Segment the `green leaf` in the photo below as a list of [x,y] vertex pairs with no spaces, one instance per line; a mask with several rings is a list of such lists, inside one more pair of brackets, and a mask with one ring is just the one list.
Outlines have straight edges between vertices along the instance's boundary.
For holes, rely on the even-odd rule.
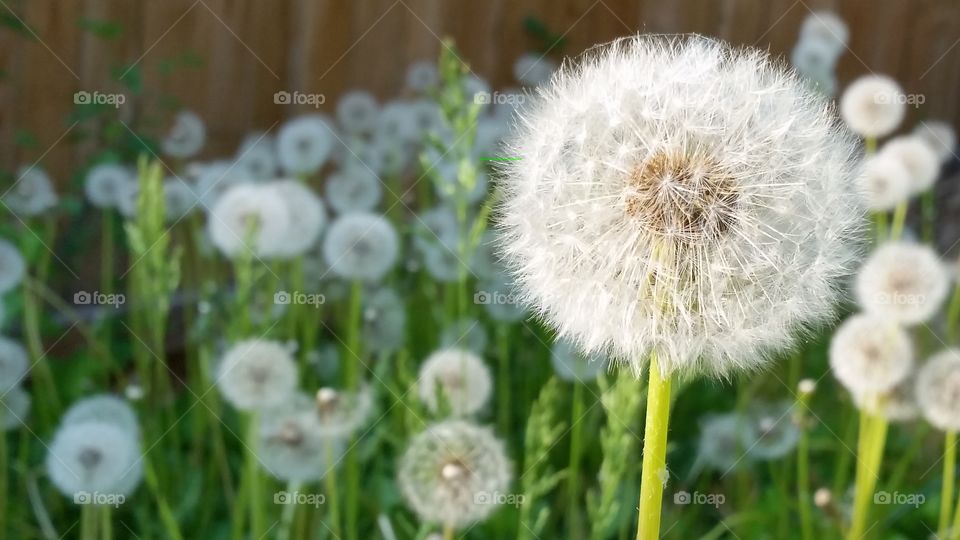
[[24,37],[33,41],[37,39],[34,32],[26,24],[22,19],[18,17],[9,10],[3,13],[0,13],[0,25],[7,28]]
[[117,81],[122,83],[136,95],[142,94],[143,84],[142,72],[138,64],[132,64],[130,65],[115,67],[111,69],[111,74]]
[[17,146],[30,149],[38,149],[40,146],[39,142],[35,135],[32,132],[19,128],[15,131],[14,141]]
[[122,36],[123,32],[123,26],[119,23],[114,21],[110,21],[90,19],[80,19],[77,24],[81,29],[85,30],[104,40],[115,40]]

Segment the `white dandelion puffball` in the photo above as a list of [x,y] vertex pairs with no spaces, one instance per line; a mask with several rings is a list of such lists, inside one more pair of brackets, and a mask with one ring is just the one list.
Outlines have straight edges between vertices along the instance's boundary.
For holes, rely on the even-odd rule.
[[8,390],[18,385],[27,374],[29,363],[27,354],[24,348],[18,343],[10,339],[0,336],[0,393]]
[[375,282],[383,278],[395,265],[399,252],[399,238],[392,224],[382,216],[369,213],[354,212],[342,215],[332,222],[324,238],[322,248],[325,261],[334,274],[346,279]]
[[138,182],[130,182],[121,186],[116,198],[116,207],[118,211],[124,218],[129,219],[136,217],[138,210],[140,187]]
[[202,149],[206,139],[206,128],[202,119],[194,113],[189,111],[182,111],[175,117],[174,122],[168,135],[162,142],[162,151],[167,155],[182,159],[194,156]]
[[607,367],[607,360],[599,355],[584,356],[571,341],[560,339],[552,345],[550,359],[554,372],[560,379],[571,382],[588,383],[595,381],[598,377]]
[[283,241],[275,245],[273,249],[267,251],[272,254],[279,257],[290,258],[301,255],[317,244],[327,221],[326,211],[321,200],[309,187],[297,180],[281,180],[268,185],[270,189],[275,190],[286,203],[289,222],[287,233],[283,237]]
[[142,476],[142,464],[140,448],[135,435],[114,424],[92,421],[83,423],[62,425],[55,434],[48,448],[46,467],[50,480],[59,491],[70,498],[80,492],[95,492],[118,495],[126,495],[133,491]]
[[843,119],[851,130],[865,138],[878,138],[886,136],[898,128],[906,114],[906,100],[902,89],[898,83],[887,76],[875,75],[867,75],[859,78],[847,87],[840,100],[840,112]]
[[869,392],[858,392],[852,394],[855,405],[860,409],[865,409],[871,413],[880,415],[892,422],[908,422],[916,419],[920,414],[915,392],[916,386],[916,377],[911,374],[892,389],[881,394]]
[[320,169],[330,156],[335,144],[335,139],[332,128],[325,117],[320,114],[311,114],[297,117],[286,122],[280,129],[277,139],[277,145],[278,159],[282,169],[287,174],[293,176],[309,175]]
[[523,53],[515,62],[513,68],[515,79],[522,84],[528,86],[537,86],[546,83],[557,69],[556,63],[550,59],[538,53]]
[[911,194],[919,194],[931,189],[938,179],[941,164],[938,156],[934,149],[921,137],[914,135],[907,135],[893,138],[882,147],[880,153],[899,159],[903,164],[910,174],[911,183],[910,188]]
[[934,355],[921,367],[917,376],[915,393],[921,411],[924,417],[930,424],[943,431],[960,431],[960,350],[952,348],[941,351]]
[[835,377],[854,394],[881,394],[889,391],[909,376],[914,362],[913,343],[908,333],[894,322],[887,319],[868,314],[858,314],[848,318],[840,325],[831,339],[829,354],[830,367]]
[[15,245],[4,239],[0,239],[0,294],[6,293],[18,286],[23,280],[26,274],[26,263],[20,251]]
[[31,395],[18,385],[0,394],[0,430],[5,431],[13,430],[25,424],[31,405]]
[[798,72],[808,78],[819,81],[826,78],[834,72],[837,59],[837,51],[830,45],[822,41],[812,40],[800,40],[791,52],[791,63]]
[[865,311],[904,325],[914,325],[930,320],[939,310],[949,292],[950,274],[946,266],[931,247],[904,241],[883,244],[871,254],[857,275],[855,291],[859,305]]
[[238,175],[245,176],[255,180],[266,180],[276,177],[278,170],[278,166],[275,143],[273,138],[262,133],[252,133],[244,138],[236,154],[234,165],[238,171]]
[[199,198],[193,187],[185,181],[177,177],[172,177],[165,180],[163,186],[163,190],[165,201],[166,220],[171,223],[180,221],[196,208],[199,202]]
[[438,84],[439,80],[439,76],[438,69],[435,62],[427,60],[413,62],[408,68],[406,74],[406,84],[407,88],[419,93],[424,93]]
[[93,166],[86,175],[84,187],[87,200],[94,206],[102,209],[116,206],[118,197],[126,185],[136,182],[136,176],[130,168],[119,164],[107,163]]
[[260,443],[257,454],[265,470],[280,480],[304,483],[321,479],[326,471],[335,465],[327,460],[341,457],[343,450],[343,441],[338,439],[321,437],[316,418],[312,411],[313,403],[309,396],[302,394],[296,394],[285,403],[264,413],[260,422]]
[[535,102],[526,106],[507,153],[524,159],[505,162],[499,224],[504,236],[502,252],[525,300],[560,332],[588,352],[600,352],[626,363],[638,374],[653,351],[665,373],[680,368],[717,374],[757,367],[775,350],[791,345],[796,332],[831,315],[839,292],[838,279],[847,274],[857,250],[852,247],[862,228],[864,213],[855,186],[854,142],[835,121],[826,102],[761,52],[735,49],[702,37],[672,38],[640,36],[619,40],[554,77]]
[[395,101],[387,104],[381,110],[377,120],[375,139],[384,144],[398,144],[417,140],[420,134],[417,124],[417,115],[412,105],[406,102]]
[[398,484],[406,502],[423,521],[459,528],[485,519],[497,509],[501,495],[507,492],[512,478],[512,467],[503,445],[489,429],[462,421],[448,421],[432,425],[412,440],[401,458],[398,473]]
[[748,449],[756,443],[757,437],[753,424],[745,417],[736,413],[728,413],[719,415],[710,415],[701,422],[698,449],[698,461],[707,467],[725,474],[736,468],[739,464],[752,457],[748,453]]
[[462,275],[469,277],[469,263],[458,253],[456,247],[437,242],[423,241],[425,242],[417,242],[416,246],[423,257],[424,266],[428,274],[435,280],[441,283],[456,283]]
[[339,213],[370,211],[374,209],[381,201],[383,190],[382,182],[372,171],[361,166],[354,165],[331,175],[326,182],[325,191],[326,199],[333,210]]
[[321,388],[316,394],[314,401],[313,413],[320,434],[325,437],[345,439],[351,436],[368,423],[374,411],[374,396],[368,386],[361,386],[357,391],[340,391],[330,388]]
[[478,355],[482,355],[486,348],[489,340],[484,325],[479,320],[472,318],[462,318],[449,323],[442,331],[439,339],[441,347],[466,349]]
[[928,143],[940,158],[941,162],[948,161],[956,156],[955,151],[957,144],[957,134],[953,127],[948,123],[941,121],[925,121],[919,123],[913,133]]
[[447,404],[452,415],[458,417],[474,414],[484,407],[489,400],[492,392],[492,381],[489,369],[480,357],[469,351],[457,348],[446,348],[432,353],[421,366],[418,377],[418,394],[421,400],[432,413],[441,412],[441,401]]
[[364,305],[362,315],[362,331],[365,349],[376,354],[396,350],[404,344],[406,331],[406,305],[394,289],[382,288],[364,297]]
[[343,131],[348,134],[364,134],[371,133],[375,128],[379,111],[379,107],[373,95],[363,90],[355,90],[344,94],[337,103],[336,112],[337,119]]
[[803,22],[800,31],[800,37],[801,41],[821,42],[830,46],[839,54],[846,47],[849,37],[849,30],[847,25],[837,14],[827,11],[817,11],[809,14]]
[[781,458],[791,452],[796,446],[800,438],[800,428],[793,422],[793,402],[753,403],[748,414],[749,421],[753,424],[753,431],[757,438],[748,450],[752,457],[761,460],[773,460]]
[[261,410],[282,404],[296,388],[298,381],[298,370],[289,350],[280,343],[263,340],[248,340],[236,344],[226,352],[219,365],[216,382],[226,400],[238,409],[246,411],[253,410]]
[[912,177],[902,160],[888,153],[878,153],[865,158],[861,173],[858,178],[861,189],[866,198],[867,207],[874,212],[884,212],[892,210],[899,204],[908,200],[911,195],[911,189],[913,184]]
[[125,431],[136,435],[140,432],[139,424],[135,412],[128,402],[118,397],[108,394],[101,394],[78,400],[64,414],[61,420],[62,425],[78,424],[93,421],[117,425]]
[[264,185],[246,184],[239,184],[232,187],[219,198],[210,210],[207,223],[208,232],[212,242],[222,253],[229,257],[234,257],[245,251],[250,251],[259,256],[267,256],[273,253],[277,246],[284,245],[291,230],[291,219],[287,202],[279,191]]
[[5,188],[1,195],[3,204],[9,211],[27,217],[40,215],[56,205],[59,199],[53,187],[53,183],[47,173],[36,165],[22,167],[17,171],[17,175],[13,185]]

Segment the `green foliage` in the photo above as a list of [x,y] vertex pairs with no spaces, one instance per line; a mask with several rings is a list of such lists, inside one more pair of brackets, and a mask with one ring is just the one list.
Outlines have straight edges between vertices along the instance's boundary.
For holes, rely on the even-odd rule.
[[560,408],[564,384],[553,376],[541,389],[539,396],[531,409],[526,428],[523,470],[520,474],[522,496],[519,523],[517,530],[518,538],[523,539],[540,538],[550,517],[550,504],[544,499],[556,486],[564,476],[564,471],[555,471],[550,462],[550,451],[556,446],[567,425],[558,415]]

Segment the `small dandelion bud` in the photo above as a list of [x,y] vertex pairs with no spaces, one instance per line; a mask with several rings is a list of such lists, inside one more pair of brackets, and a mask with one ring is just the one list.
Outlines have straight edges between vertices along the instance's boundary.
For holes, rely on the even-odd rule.
[[878,75],[868,75],[857,78],[844,92],[840,101],[840,114],[851,130],[865,138],[880,138],[892,133],[901,124],[906,112],[906,104],[901,86],[890,77]]
[[810,395],[814,393],[817,385],[816,382],[812,379],[807,378],[802,380],[798,383],[798,390],[800,394],[806,395]]
[[910,242],[892,242],[880,246],[866,261],[856,277],[856,295],[858,303],[864,311],[908,326],[928,321],[937,313],[949,293],[950,275],[945,265],[931,247]]
[[925,121],[918,124],[913,133],[930,145],[942,162],[948,161],[954,157],[957,144],[957,134],[953,127],[948,123],[934,120],[935,121]]
[[833,501],[833,496],[831,491],[827,488],[818,488],[814,494],[814,503],[817,507],[821,508],[825,508],[831,505]]

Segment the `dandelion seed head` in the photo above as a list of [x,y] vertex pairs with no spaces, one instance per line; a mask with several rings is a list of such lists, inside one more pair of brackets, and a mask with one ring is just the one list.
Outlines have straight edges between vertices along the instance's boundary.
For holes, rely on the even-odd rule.
[[176,115],[168,135],[162,142],[162,152],[169,156],[182,159],[189,158],[200,152],[206,140],[206,127],[202,119],[192,111],[182,111]]
[[0,393],[18,385],[27,374],[29,362],[27,354],[25,350],[19,343],[8,338],[0,336]]
[[722,375],[762,365],[772,352],[790,346],[798,332],[831,316],[840,292],[838,280],[849,272],[865,216],[855,186],[854,141],[837,125],[826,102],[762,52],[733,49],[717,41],[699,37],[640,36],[620,40],[590,55],[577,67],[566,67],[526,105],[506,153],[524,158],[505,163],[499,212],[503,255],[525,302],[586,352],[604,354],[630,366],[638,376],[653,351],[665,373],[679,369]]
[[912,373],[900,382],[890,390],[880,394],[872,392],[856,392],[852,394],[854,404],[860,409],[866,410],[872,414],[880,415],[892,422],[909,422],[915,420],[920,414],[915,392],[916,386],[916,374]]
[[298,393],[282,405],[265,411],[260,421],[260,444],[258,455],[264,467],[270,474],[283,481],[305,483],[319,480],[335,465],[328,460],[340,458],[344,450],[344,439],[323,436],[312,410],[312,401],[309,396]]
[[380,179],[370,170],[362,166],[352,166],[331,175],[326,182],[325,190],[326,198],[332,209],[338,213],[360,212],[371,211],[379,204],[382,198],[383,188]]
[[887,153],[879,153],[866,158],[859,178],[859,183],[866,198],[867,205],[870,210],[876,212],[884,212],[892,210],[899,204],[909,199],[913,183],[911,175],[901,159]]
[[937,353],[926,362],[920,369],[917,375],[915,393],[919,407],[924,417],[930,424],[943,431],[960,431],[960,350],[951,348]]
[[298,372],[296,364],[287,348],[276,342],[264,340],[247,340],[236,344],[225,353],[218,368],[216,383],[225,399],[238,409],[245,411],[256,410],[263,410],[282,404],[294,390],[298,382]]
[[16,429],[25,424],[28,416],[32,400],[30,394],[19,385],[8,389],[0,395],[0,429],[7,431]]
[[130,168],[119,164],[107,163],[94,166],[89,170],[85,179],[84,187],[87,200],[95,207],[103,209],[115,207],[119,195],[127,184],[136,182],[136,176]]
[[900,160],[910,174],[910,194],[918,194],[924,192],[933,187],[939,175],[940,169],[940,160],[934,149],[922,138],[916,135],[905,135],[890,139],[881,149],[880,153]]
[[364,297],[364,306],[362,316],[362,331],[365,349],[375,354],[380,354],[396,350],[404,344],[406,329],[406,306],[404,302],[394,289],[386,288],[380,288],[371,294]]
[[494,496],[506,493],[512,478],[512,466],[501,443],[490,430],[462,421],[455,420],[434,424],[413,439],[400,460],[398,475],[398,484],[406,502],[423,521],[461,528],[485,519],[496,510],[498,502]]
[[277,192],[286,205],[289,222],[288,229],[281,242],[270,251],[273,255],[284,258],[298,257],[317,244],[327,221],[326,211],[320,198],[308,187],[300,181],[287,179],[274,182],[268,184],[269,188]]
[[845,21],[836,14],[829,11],[818,11],[810,13],[804,20],[800,30],[800,40],[807,42],[820,42],[832,47],[838,54],[845,49],[849,38],[849,30]]
[[879,138],[888,135],[897,129],[905,117],[906,109],[903,90],[898,83],[889,77],[880,75],[867,75],[859,78],[846,88],[840,100],[840,112],[843,119],[851,130],[865,138]]
[[942,162],[948,161],[955,156],[955,151],[957,144],[957,135],[955,130],[949,123],[933,120],[935,121],[928,121],[920,122],[914,130],[914,134],[919,137],[930,145]]
[[270,256],[276,247],[286,243],[291,229],[291,219],[287,203],[279,191],[264,185],[246,184],[239,184],[231,187],[219,198],[210,210],[207,227],[210,238],[219,251],[229,257],[234,257],[245,251],[251,251],[258,256]]
[[337,103],[336,116],[340,126],[345,133],[354,135],[371,133],[375,128],[379,111],[378,103],[371,93],[361,90],[354,90],[344,94]]
[[406,84],[407,88],[419,93],[424,93],[437,85],[439,81],[439,73],[435,62],[427,60],[423,60],[412,63],[408,68],[406,74]]
[[346,391],[325,387],[318,390],[314,399],[313,416],[317,422],[319,432],[325,437],[331,437],[344,439],[349,437],[368,424],[373,413],[375,405],[373,391],[367,386],[362,386],[355,391]]
[[2,196],[3,203],[12,213],[26,217],[33,217],[44,213],[53,207],[58,203],[59,198],[47,173],[36,165],[21,167],[18,171],[13,185],[6,189]]
[[0,295],[10,291],[21,284],[26,274],[26,263],[19,249],[12,243],[4,239],[0,239]]
[[931,247],[907,241],[899,241],[883,244],[871,254],[857,274],[855,290],[858,302],[863,310],[889,320],[908,326],[928,321],[936,315],[949,292],[950,276],[946,266]]
[[277,153],[280,166],[287,175],[294,176],[310,175],[318,171],[331,155],[336,140],[331,126],[325,116],[318,114],[311,114],[297,117],[287,121],[280,129],[277,138]]
[[480,357],[466,350],[457,348],[446,348],[434,352],[421,365],[418,378],[418,396],[431,412],[438,413],[441,409],[439,398],[449,405],[452,416],[461,417],[475,414],[487,404],[492,393],[493,387],[489,369]]
[[881,394],[889,391],[909,376],[914,362],[913,343],[908,333],[890,319],[868,314],[857,314],[848,318],[838,327],[831,340],[829,351],[829,360],[831,369],[835,377],[854,395]]
[[324,258],[332,273],[346,279],[374,282],[380,281],[395,265],[399,252],[399,241],[397,233],[392,224],[383,217],[372,213],[352,212],[340,216],[332,222],[324,238],[322,247]]
[[758,435],[755,430],[753,425],[745,416],[735,413],[709,415],[701,422],[698,449],[698,460],[706,467],[726,474],[751,457],[747,454],[747,450],[756,443]]
[[800,439],[800,428],[793,422],[793,402],[778,402],[776,403],[754,403],[748,413],[748,419],[753,424],[756,437],[755,441],[748,450],[752,457],[761,460],[773,460],[778,459],[792,452]]
[[61,420],[61,425],[79,424],[93,421],[117,425],[126,432],[137,436],[140,430],[138,421],[135,412],[128,402],[110,394],[98,394],[80,400],[71,405],[64,414]]
[[237,151],[233,166],[236,170],[236,175],[256,180],[268,180],[276,177],[279,165],[274,138],[262,133],[251,133],[245,137]]
[[834,72],[838,56],[838,52],[832,44],[823,40],[800,40],[795,46],[791,53],[791,63],[798,72],[809,79],[819,81],[829,78]]
[[194,190],[186,181],[176,177],[172,177],[165,180],[163,186],[163,192],[165,200],[165,206],[166,218],[168,222],[172,223],[180,221],[197,208],[199,200],[198,194]]
[[72,497],[79,492],[94,492],[126,495],[133,491],[142,477],[142,464],[139,444],[135,434],[127,431],[117,424],[94,421],[62,425],[56,432],[49,446],[46,461],[47,474],[54,486],[66,496]]

